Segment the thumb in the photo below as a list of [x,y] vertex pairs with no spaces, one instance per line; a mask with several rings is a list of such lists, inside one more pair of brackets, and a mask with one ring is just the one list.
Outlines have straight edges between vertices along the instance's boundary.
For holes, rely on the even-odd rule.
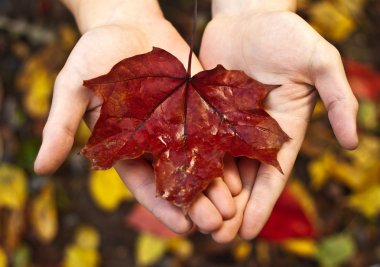
[[312,77],[315,85],[328,112],[328,116],[335,135],[341,145],[347,149],[355,149],[358,144],[358,139],[356,125],[356,120],[358,108],[358,103],[351,89],[346,77],[340,54],[337,49],[326,41],[324,40],[318,43],[312,58],[311,66]]
[[47,175],[55,171],[60,166],[67,156],[72,147],[76,131],[89,102],[89,95],[88,90],[82,87],[82,81],[79,79],[75,79],[76,75],[67,71],[62,70],[55,81],[52,105],[47,122],[43,132],[43,140],[39,152],[35,161],[34,168],[35,172],[40,175]]

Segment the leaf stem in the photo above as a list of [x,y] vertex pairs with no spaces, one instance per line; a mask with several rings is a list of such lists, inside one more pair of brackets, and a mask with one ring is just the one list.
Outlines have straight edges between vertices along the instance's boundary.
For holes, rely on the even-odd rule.
[[192,23],[192,29],[190,45],[190,49],[188,63],[187,71],[187,75],[186,75],[188,79],[191,78],[191,68],[192,58],[194,47],[194,42],[196,30],[197,9],[197,0],[195,0],[194,3],[194,9]]

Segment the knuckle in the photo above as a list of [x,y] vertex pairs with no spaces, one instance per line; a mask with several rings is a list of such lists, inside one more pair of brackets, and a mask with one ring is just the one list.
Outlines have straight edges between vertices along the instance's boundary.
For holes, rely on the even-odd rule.
[[339,50],[334,46],[328,42],[324,40],[321,40],[317,45],[313,57],[313,61],[312,63],[317,73],[325,72],[331,69],[332,68],[336,67],[336,65],[341,64],[341,56]]
[[[153,203],[155,204],[149,203],[144,203],[149,205],[144,206],[161,222],[169,228],[173,232],[180,235],[188,233],[191,230],[192,224],[187,221],[182,213],[178,213],[168,212],[168,208],[169,204],[166,200],[161,200],[159,201]],[[145,183],[145,185],[137,190],[144,190],[143,187],[150,186]]]
[[[260,179],[264,187],[269,189],[270,190],[275,190],[274,186],[275,187],[278,187],[278,183],[280,183],[280,187],[284,187],[287,181],[287,175],[284,175],[278,172],[279,173],[274,173],[269,170],[268,171],[264,171],[260,173],[258,179]],[[275,170],[276,172],[278,171],[276,170]]]
[[168,226],[173,232],[179,235],[183,235],[189,232],[191,228],[188,225],[176,222],[172,225]]
[[357,99],[355,98],[357,97],[353,97],[353,103],[352,104],[354,112],[357,113],[359,109],[359,103]]
[[200,222],[198,226],[202,231],[207,232],[211,232],[215,231],[220,228],[220,227],[222,224],[222,219],[218,217],[210,217],[208,215],[206,219],[201,222]]
[[223,218],[224,220],[228,220],[232,218],[236,215],[237,210],[235,205],[233,203],[232,205],[228,205],[223,211]]

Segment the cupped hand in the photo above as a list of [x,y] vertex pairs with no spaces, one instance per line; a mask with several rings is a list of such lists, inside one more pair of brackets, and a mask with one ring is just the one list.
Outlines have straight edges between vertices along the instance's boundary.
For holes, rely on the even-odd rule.
[[329,119],[335,134],[341,145],[348,149],[356,148],[358,141],[356,131],[356,117],[358,105],[347,81],[338,51],[309,26],[303,19],[291,12],[270,12],[246,11],[242,14],[216,14],[205,30],[202,42],[200,59],[205,69],[210,69],[221,63],[226,69],[237,69],[245,71],[248,75],[265,84],[282,85],[271,91],[266,100],[265,107],[268,113],[275,118],[285,132],[291,137],[290,141],[284,144],[278,155],[278,160],[285,174],[282,174],[275,168],[251,159],[241,159],[238,165],[239,172],[242,179],[243,189],[234,198],[237,209],[235,216],[229,220],[225,220],[219,230],[213,233],[215,239],[222,242],[230,241],[240,230],[240,235],[247,240],[256,237],[269,217],[275,203],[283,189],[293,166],[303,140],[306,130],[315,102],[318,92],[328,112]]
[[[93,78],[108,72],[114,64],[127,57],[151,51],[153,46],[162,48],[173,54],[187,66],[189,47],[172,26],[163,18],[151,19],[147,21],[140,20],[137,24],[119,23],[100,25],[86,31],[76,45],[62,70],[56,79],[51,110],[43,134],[43,141],[35,165],[36,173],[45,175],[54,172],[63,162],[72,148],[75,133],[83,116],[89,127],[93,127],[99,115],[102,100],[97,97],[88,89],[82,86],[84,80]],[[183,214],[181,210],[160,197],[156,197],[154,175],[151,165],[141,159],[118,162],[115,166],[118,173],[138,201],[150,210],[165,224],[174,231],[178,233],[184,233],[190,230],[194,224],[203,232],[212,232],[219,228],[223,220],[232,217],[235,213],[235,206],[230,191],[236,190],[233,182],[230,189],[228,180],[233,180],[239,179],[237,169],[232,162],[226,165],[226,183],[220,179],[215,181],[205,193],[200,195],[190,208],[187,216]],[[193,56],[192,73],[197,73],[203,69],[197,59]]]

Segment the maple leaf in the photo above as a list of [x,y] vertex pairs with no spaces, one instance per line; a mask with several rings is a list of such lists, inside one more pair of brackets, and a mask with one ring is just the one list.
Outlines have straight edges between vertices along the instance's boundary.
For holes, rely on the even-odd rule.
[[135,159],[146,153],[153,154],[153,165],[156,177],[157,194],[185,210],[197,196],[214,178],[223,177],[223,159],[226,152],[235,157],[246,156],[274,166],[281,171],[277,158],[277,153],[284,142],[289,139],[277,123],[263,108],[263,101],[271,89],[278,86],[263,84],[247,76],[243,71],[227,70],[220,65],[213,69],[200,72],[192,77],[179,60],[168,52],[157,47],[150,52],[125,59],[114,66],[108,74],[89,80],[84,81],[84,85],[92,90],[103,99],[100,116],[88,142],[80,153],[89,158],[94,169],[109,169],[116,161],[124,159]]
[[126,215],[125,220],[126,224],[139,232],[143,232],[151,234],[155,236],[166,238],[170,238],[179,236],[171,230],[160,221],[159,221],[157,217],[152,214],[148,209],[139,204],[135,204],[134,208]]
[[361,63],[351,59],[345,61],[345,68],[347,75],[348,80],[354,93],[361,101],[366,99],[375,102],[380,98],[380,73],[375,70],[372,66]]
[[316,236],[317,232],[314,220],[308,215],[306,210],[302,206],[300,196],[297,196],[291,186],[287,186],[279,197],[267,222],[259,235],[260,238],[275,242],[279,242],[296,238],[312,238]]

